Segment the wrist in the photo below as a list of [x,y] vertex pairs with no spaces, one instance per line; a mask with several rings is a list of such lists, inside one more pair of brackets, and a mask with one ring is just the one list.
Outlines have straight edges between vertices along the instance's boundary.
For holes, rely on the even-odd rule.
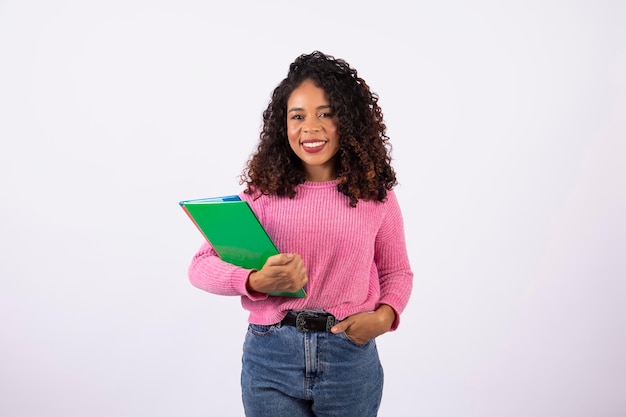
[[381,321],[390,329],[396,319],[396,313],[394,309],[390,306],[386,304],[381,304],[376,310],[376,312],[379,316]]

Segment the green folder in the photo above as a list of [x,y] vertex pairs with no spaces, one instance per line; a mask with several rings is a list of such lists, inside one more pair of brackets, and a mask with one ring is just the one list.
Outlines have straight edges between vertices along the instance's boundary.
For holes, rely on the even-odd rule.
[[[260,270],[270,256],[278,254],[279,252],[247,202],[242,200],[237,195],[183,201],[179,203],[222,260],[235,265],[248,269]],[[268,295],[276,296],[297,297],[301,298],[306,296],[305,290],[301,289],[295,293],[287,292],[273,292]]]

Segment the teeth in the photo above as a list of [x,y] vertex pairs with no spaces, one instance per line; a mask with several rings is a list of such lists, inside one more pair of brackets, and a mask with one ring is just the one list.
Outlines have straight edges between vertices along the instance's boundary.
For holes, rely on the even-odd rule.
[[302,146],[305,147],[311,148],[321,146],[325,144],[325,142],[324,141],[321,141],[317,142],[313,142],[303,143]]

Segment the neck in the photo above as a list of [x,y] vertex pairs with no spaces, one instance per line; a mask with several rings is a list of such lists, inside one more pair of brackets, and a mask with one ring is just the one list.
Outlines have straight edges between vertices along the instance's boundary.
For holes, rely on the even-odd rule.
[[305,180],[312,182],[325,182],[329,181],[336,180],[337,177],[334,168],[323,166],[317,166],[313,167],[305,167]]

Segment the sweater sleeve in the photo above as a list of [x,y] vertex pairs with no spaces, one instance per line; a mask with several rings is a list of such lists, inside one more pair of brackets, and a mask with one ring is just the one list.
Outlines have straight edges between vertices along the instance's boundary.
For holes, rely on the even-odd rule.
[[391,306],[396,311],[396,319],[392,325],[392,331],[398,327],[400,320],[400,316],[407,304],[412,290],[413,280],[413,273],[411,269],[407,252],[405,238],[403,219],[400,208],[394,193],[390,191],[387,202],[388,208],[376,238],[375,247],[375,262],[379,273],[380,289],[381,293],[379,303]]
[[267,294],[249,292],[246,287],[247,279],[252,270],[239,267],[223,261],[219,257],[207,241],[205,242],[193,258],[188,270],[188,276],[192,285],[198,288],[217,295],[244,296],[252,300],[259,300],[267,298]]

